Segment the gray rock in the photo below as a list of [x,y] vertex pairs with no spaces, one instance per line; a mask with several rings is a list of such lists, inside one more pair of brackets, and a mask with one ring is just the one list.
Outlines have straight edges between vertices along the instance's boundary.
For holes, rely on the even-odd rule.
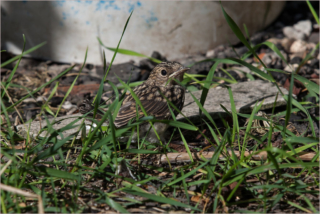
[[215,51],[213,50],[208,50],[206,54],[206,57],[209,58],[213,58],[215,54]]
[[[270,66],[273,65],[277,62],[282,60],[280,56],[278,56],[278,54],[274,52],[268,52],[270,53],[265,53],[265,54],[262,58],[263,63],[268,67],[272,67]],[[287,55],[284,51],[280,51],[280,52],[285,59],[287,60],[288,56]],[[284,62],[283,63],[284,65]]]
[[283,32],[285,36],[291,39],[301,40],[305,40],[306,39],[306,35],[302,32],[296,30],[295,28],[287,26],[283,28]]
[[245,73],[247,73],[252,74],[252,73],[248,67],[242,66],[238,67],[240,66],[234,66],[226,70],[229,71],[233,71],[237,73],[239,75],[240,79],[244,78],[245,77]]
[[[56,118],[55,122],[56,123],[52,125],[53,129],[57,130],[64,127],[69,124],[75,120],[80,116],[83,116],[80,114],[76,114],[72,115],[69,115]],[[35,121],[31,122],[30,127],[29,135],[33,137],[36,137],[41,129],[42,126],[42,128],[46,127],[47,123],[44,119],[43,121]],[[74,128],[67,130],[66,130],[62,132],[62,136],[58,136],[58,139],[64,138],[71,135],[78,131],[79,128],[81,123],[82,123],[82,119],[80,120],[74,124]],[[25,131],[29,129],[29,124],[24,124],[16,126],[17,129],[19,134],[25,137],[27,136],[27,132]],[[39,136],[44,137],[47,135],[47,131],[42,131]],[[54,118],[50,118],[52,119],[48,119],[51,124],[54,122]],[[89,125],[90,123],[91,122],[85,120],[85,123]],[[80,138],[80,135],[77,137]]]
[[309,36],[308,42],[311,43],[317,44],[319,41],[319,32],[313,32],[312,34],[311,32],[310,38]]
[[307,49],[307,43],[301,40],[295,40],[297,41],[293,42],[290,48],[290,52],[293,53],[297,53],[302,52],[302,53],[306,51]]
[[[244,113],[248,113],[252,111],[256,102],[260,103],[263,99],[264,100],[263,104],[260,110],[271,109],[275,100],[275,97],[278,92],[277,87],[272,83],[260,80],[255,81],[247,82],[243,82],[231,85],[231,89],[233,93],[233,96],[237,112]],[[215,88],[209,90],[206,101],[204,107],[212,117],[214,119],[219,118],[219,114],[222,116],[226,114],[220,105],[220,104],[224,106],[227,110],[231,112],[231,107],[228,89],[224,88]],[[187,93],[185,100],[184,109],[183,107],[182,113],[192,121],[200,121],[199,112],[199,108],[191,96]],[[276,103],[276,107],[286,105],[286,101],[279,95]],[[198,99],[200,99],[202,91],[197,91],[192,94]],[[181,114],[176,118],[179,120],[186,121]],[[280,88],[284,94],[288,94],[287,90],[281,87]]]
[[[275,85],[269,82],[258,80],[255,81],[247,82],[243,82],[231,85],[231,88],[237,112],[246,113],[250,113],[254,107],[255,103],[264,100],[263,104],[260,110],[271,109],[275,100],[275,97],[278,91]],[[222,104],[231,113],[231,107],[228,89],[219,87],[221,88],[216,88],[210,89],[205,103],[204,107],[212,117],[214,119],[219,118],[219,113],[222,117],[226,114],[219,104]],[[191,120],[195,122],[200,121],[199,112],[199,108],[189,93],[186,93],[185,104],[182,113]],[[56,122],[52,127],[57,130],[69,124],[82,115],[80,114],[73,114],[75,115],[56,118]],[[46,122],[35,121],[31,123],[29,134],[34,137],[37,136],[41,128],[46,126]],[[82,119],[73,125],[74,128],[61,132],[63,136],[57,138],[65,137],[77,132],[82,121]],[[20,134],[26,137],[26,130],[28,130],[29,126],[28,124],[23,124],[16,127]],[[286,105],[285,100],[279,95],[275,106],[281,106]],[[196,98],[200,100],[202,91],[197,91],[192,93]],[[181,121],[185,121],[185,118],[181,114],[176,118]],[[288,93],[285,88],[280,87],[283,93],[287,94]],[[44,137],[46,134],[46,130],[39,135]],[[85,124],[89,126],[90,122],[85,120]],[[48,120],[52,122],[53,118]],[[80,138],[79,134],[78,138]]]
[[300,21],[292,27],[296,30],[301,32],[307,36],[307,38],[310,34],[312,30],[312,24],[310,20],[303,20],[305,21]]
[[286,52],[290,52],[290,48],[292,44],[295,40],[291,38],[291,39],[285,37],[285,38],[282,39],[280,43],[281,43],[281,45],[284,49]]

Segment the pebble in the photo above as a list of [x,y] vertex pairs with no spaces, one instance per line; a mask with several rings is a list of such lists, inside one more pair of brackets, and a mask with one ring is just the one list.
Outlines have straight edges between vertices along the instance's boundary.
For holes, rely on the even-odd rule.
[[291,64],[299,64],[302,60],[302,58],[297,56],[294,56],[290,61]]
[[305,52],[307,49],[307,43],[301,40],[297,40],[293,42],[290,48],[290,52],[292,53]]
[[48,99],[44,96],[40,96],[36,98],[36,101],[39,102],[44,102]]
[[301,32],[308,37],[309,37],[310,34],[312,30],[312,24],[310,20],[302,20],[304,21],[300,21],[292,27],[294,28],[294,29],[300,32]]
[[281,41],[281,39],[272,37],[273,38],[269,38],[267,41],[272,43],[276,45],[279,44],[281,44],[282,39]]
[[308,42],[311,43],[317,44],[319,41],[319,32],[312,32],[310,36],[309,37]]
[[172,207],[172,205],[168,204],[162,204],[159,206],[163,209],[171,209]]
[[295,40],[294,39],[290,39],[285,37],[285,39],[284,37],[281,41],[281,44],[284,49],[286,52],[290,52],[290,48],[292,44]]
[[284,35],[290,39],[290,38],[293,39],[300,40],[304,40],[306,39],[306,35],[302,32],[296,30],[292,27],[289,26],[285,27],[284,26],[283,31]]
[[68,110],[72,108],[77,108],[77,106],[72,104],[70,101],[65,101],[65,103],[61,106],[65,109]]
[[198,188],[196,187],[198,186],[194,185],[190,187],[189,186],[189,191],[194,191]]
[[312,59],[309,64],[310,68],[311,67],[319,68],[319,59]]
[[[281,56],[279,56],[274,52],[268,52],[270,53],[265,53],[265,54],[262,59],[262,60],[266,65],[267,67],[271,67],[271,65],[275,65],[278,62],[281,68],[282,64],[282,61],[280,57]],[[287,59],[287,55],[284,51],[280,51],[280,52],[285,59]]]
[[272,58],[270,54],[265,54],[261,60],[262,60],[265,65],[267,65],[271,64],[272,60]]
[[217,58],[226,58],[226,56],[223,52],[219,52],[221,53],[218,53]]
[[296,70],[296,68],[300,65],[296,64],[291,64],[287,65],[284,69],[284,71],[290,72],[290,73]]
[[213,58],[215,53],[215,51],[213,50],[208,50],[206,54],[206,57],[209,58]]

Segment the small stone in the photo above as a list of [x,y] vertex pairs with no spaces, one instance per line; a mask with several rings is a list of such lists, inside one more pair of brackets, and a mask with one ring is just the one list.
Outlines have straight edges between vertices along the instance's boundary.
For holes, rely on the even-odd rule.
[[209,58],[213,58],[215,53],[215,51],[213,50],[208,50],[206,54],[206,57]]
[[36,102],[41,102],[39,103],[44,102],[48,99],[47,98],[43,96],[40,96],[36,98]]
[[[274,52],[268,52],[270,53],[265,53],[262,59],[262,60],[267,66],[268,67],[273,66],[277,63],[279,63],[279,64],[281,68],[282,62],[282,60],[278,54]],[[280,51],[281,55],[286,59],[287,59],[287,55],[284,51]]]
[[241,46],[243,47],[237,48],[235,49],[236,53],[241,56],[242,55],[246,53],[247,51],[248,53],[248,48],[245,46]]
[[225,56],[228,57],[233,58],[237,57],[237,55],[234,50],[230,47],[228,47],[224,52]]
[[312,32],[310,36],[309,37],[308,42],[311,43],[317,44],[319,41],[319,32]]
[[268,65],[270,65],[272,61],[272,59],[271,55],[267,54],[265,54],[261,60],[263,61],[263,63],[269,67]]
[[319,60],[317,59],[312,59],[309,64],[310,67],[314,68],[318,68],[319,70]]
[[196,187],[198,186],[194,185],[190,187],[189,186],[189,191],[194,191],[198,188]]
[[281,40],[281,44],[285,51],[288,52],[290,51],[290,48],[292,44],[295,40],[294,39],[284,38]]
[[281,41],[281,39],[272,37],[273,38],[269,38],[267,41],[272,43],[276,45],[279,44],[281,44],[282,39]]
[[158,204],[155,202],[146,202],[145,206],[146,205],[148,207],[154,207]]
[[226,56],[223,52],[219,52],[221,53],[218,53],[217,58],[223,58],[221,59],[226,58]]
[[229,69],[237,72],[238,72],[238,71],[242,73],[252,73],[249,68],[244,66],[239,66],[241,67],[232,67]]
[[306,36],[303,32],[300,32],[296,30],[292,27],[286,26],[288,27],[284,27],[283,30],[284,35],[289,38],[299,40],[303,40],[307,37]]
[[302,60],[302,58],[297,56],[294,56],[290,61],[291,64],[299,64]]
[[293,64],[295,65],[287,65],[283,70],[291,73],[292,72],[294,71],[297,66],[296,65],[298,64]]
[[292,53],[305,52],[307,48],[307,43],[301,40],[296,40],[298,41],[293,42],[290,48],[290,52]]
[[[103,88],[104,91],[108,91],[112,89],[112,86],[108,83],[104,83]],[[120,85],[122,86],[121,82]]]
[[244,61],[247,63],[251,64],[253,62],[253,58],[246,58]]
[[308,37],[310,34],[312,30],[312,24],[310,20],[303,20],[305,21],[300,21],[292,27],[296,30],[300,32],[301,32]]
[[306,47],[308,50],[312,50],[316,48],[316,44],[314,43],[308,43],[307,42]]
[[172,208],[172,205],[168,204],[162,204],[160,206],[162,209],[166,209],[167,210]]
[[77,106],[73,105],[72,104],[70,101],[65,101],[65,103],[61,106],[65,109],[68,110],[72,108],[77,108]]

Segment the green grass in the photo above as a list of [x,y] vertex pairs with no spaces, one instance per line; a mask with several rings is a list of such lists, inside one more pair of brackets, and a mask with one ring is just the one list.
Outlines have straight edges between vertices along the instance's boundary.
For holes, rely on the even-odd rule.
[[[298,101],[292,98],[293,79],[300,80],[307,88],[311,95],[319,97],[319,86],[292,71],[289,96],[279,89],[279,93],[287,102],[286,110],[277,114],[274,107],[270,117],[256,116],[262,104],[255,106],[251,114],[243,114],[236,112],[232,91],[228,87],[231,104],[231,112],[227,112],[228,117],[216,120],[203,108],[209,88],[220,84],[212,81],[214,73],[219,63],[236,64],[248,67],[256,77],[275,83],[269,71],[284,72],[280,70],[269,69],[260,61],[261,65],[266,69],[266,73],[244,61],[250,54],[258,58],[255,50],[264,44],[285,60],[276,46],[266,41],[253,47],[247,42],[241,30],[227,13],[222,9],[225,17],[232,30],[250,51],[239,58],[221,59],[209,59],[215,62],[204,81],[195,75],[185,75],[185,79],[181,84],[188,88],[193,84],[197,84],[203,92],[199,101],[191,94],[197,104],[203,117],[201,124],[195,124],[186,117],[186,122],[177,121],[175,117],[170,121],[162,121],[170,124],[176,131],[174,135],[181,138],[190,161],[183,164],[170,162],[170,157],[175,151],[166,144],[157,145],[151,144],[144,139],[139,139],[138,149],[130,149],[130,139],[123,143],[118,141],[118,137],[138,129],[138,125],[147,121],[153,124],[156,120],[145,113],[145,117],[120,129],[116,129],[112,123],[107,127],[103,127],[103,120],[113,121],[124,97],[118,93],[116,86],[110,83],[116,94],[114,100],[105,113],[101,122],[92,120],[97,126],[88,133],[83,122],[77,132],[67,137],[63,137],[62,132],[73,128],[75,122],[84,119],[86,115],[78,118],[73,122],[57,130],[52,125],[60,122],[57,111],[54,121],[50,123],[44,113],[48,125],[42,128],[38,136],[19,136],[11,126],[8,112],[16,111],[19,103],[36,93],[70,71],[71,67],[15,103],[6,104],[10,101],[5,90],[2,91],[1,112],[5,120],[1,116],[1,152],[3,156],[1,164],[1,185],[13,187],[9,190],[1,188],[1,213],[39,212],[39,205],[46,212],[84,212],[114,210],[122,213],[131,212],[134,207],[149,206],[165,205],[170,208],[158,207],[168,212],[172,210],[181,210],[185,212],[226,212],[227,208],[230,212],[270,212],[280,206],[287,212],[318,212],[319,182],[319,140],[313,123],[319,124],[319,118],[312,117],[307,111],[309,103]],[[297,136],[287,127],[291,113],[299,111],[306,114],[312,136]],[[214,147],[212,157],[206,158],[199,153],[198,159],[194,157],[188,146],[188,140],[183,134],[191,131],[196,135],[200,135],[210,146],[201,149],[202,154]],[[136,52],[119,48],[123,36],[132,14],[130,14],[118,44],[117,48],[106,47],[115,53],[108,68],[104,65],[106,74],[97,93],[94,112],[98,109],[105,79],[117,53],[146,57]],[[1,82],[2,89],[16,86],[10,83],[21,58],[27,51],[19,56],[1,65],[2,67],[15,60],[19,60],[7,82]],[[256,121],[263,121],[269,124],[263,135],[254,135]],[[280,148],[272,146],[271,136],[279,132],[283,140]],[[125,91],[131,93],[143,111],[144,109],[131,88],[137,83],[129,85],[120,80]],[[116,172],[122,164],[133,176],[125,176]],[[310,161],[301,160],[299,156],[305,153],[313,154]],[[280,116],[284,117],[284,124],[274,119]],[[259,154],[267,154],[266,159],[255,157]],[[66,99],[82,69],[64,98]],[[21,149],[16,147],[23,142],[27,145]],[[180,111],[168,101],[172,110]],[[266,146],[261,149],[257,147],[267,141]],[[165,157],[162,164],[158,164],[161,156]],[[43,138],[39,135],[44,131],[48,132]],[[230,75],[229,83],[236,83]],[[31,193],[37,196],[32,198],[26,193]],[[43,111],[50,112],[44,104]],[[253,138],[258,144],[251,145]],[[303,62],[311,58],[310,54]],[[86,61],[87,51],[82,68]],[[246,126],[242,121],[247,120]],[[77,139],[78,133],[82,138]]]

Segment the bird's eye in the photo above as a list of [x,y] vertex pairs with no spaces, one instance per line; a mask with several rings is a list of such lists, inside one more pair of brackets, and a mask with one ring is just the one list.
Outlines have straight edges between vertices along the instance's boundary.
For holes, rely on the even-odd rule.
[[162,70],[161,73],[164,77],[167,73],[166,70]]

